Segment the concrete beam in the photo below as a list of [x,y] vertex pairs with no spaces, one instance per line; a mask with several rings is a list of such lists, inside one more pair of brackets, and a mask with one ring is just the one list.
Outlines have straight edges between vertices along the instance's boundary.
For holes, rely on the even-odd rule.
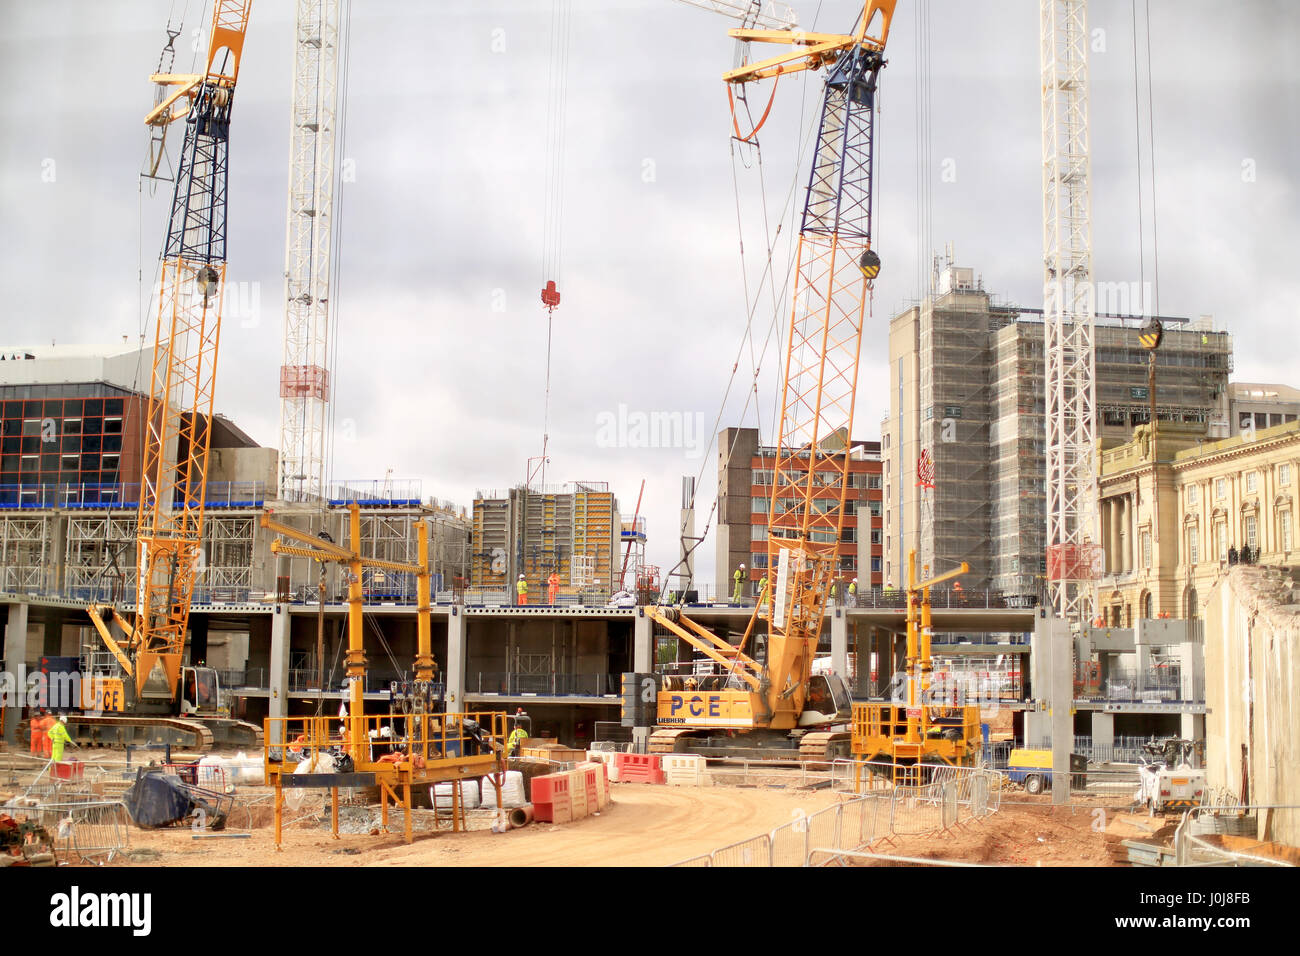
[[18,744],[16,732],[17,725],[21,718],[21,706],[25,692],[25,667],[27,650],[28,604],[9,604],[4,637],[4,670],[8,675],[8,689],[12,696],[7,703],[15,706],[5,706],[5,741],[15,748]]

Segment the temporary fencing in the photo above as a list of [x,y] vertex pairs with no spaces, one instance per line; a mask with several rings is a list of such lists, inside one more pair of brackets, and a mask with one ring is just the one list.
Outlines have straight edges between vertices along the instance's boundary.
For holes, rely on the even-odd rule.
[[914,787],[895,787],[869,768],[844,766],[853,761],[838,761],[826,776],[839,789],[852,785],[855,777],[867,792],[844,796],[842,803],[797,818],[763,834],[681,862],[678,866],[803,866],[830,862],[836,855],[846,856],[887,836],[936,834],[995,812],[1000,807],[1001,775],[994,771],[970,768],[926,767],[930,782]]
[[36,802],[35,806],[13,806],[2,808],[4,812],[20,822],[32,822],[44,827],[51,837],[56,856],[61,862],[80,863],[107,863],[129,846],[130,821],[123,803],[119,801],[84,801],[54,803]]

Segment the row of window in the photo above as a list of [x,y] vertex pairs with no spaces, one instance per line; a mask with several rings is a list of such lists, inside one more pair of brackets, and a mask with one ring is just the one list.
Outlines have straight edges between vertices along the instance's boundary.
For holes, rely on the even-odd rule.
[[[846,574],[855,574],[857,570],[857,563],[856,558],[840,556],[838,563],[840,572]],[[766,552],[752,552],[750,567],[765,571],[768,567],[768,556]],[[881,558],[874,555],[871,559],[871,569],[873,573],[881,573]]]
[[[849,516],[855,515],[863,510],[863,504],[867,505],[865,509],[874,517],[879,517],[882,512],[882,503],[878,501],[861,502],[847,499],[844,505],[844,515]],[[834,510],[836,503],[835,499],[812,499],[815,513],[826,514]],[[769,509],[769,500],[765,497],[751,497],[751,514],[767,514]],[[778,514],[797,509],[800,504],[799,499],[777,499]]]
[[[1292,481],[1292,467],[1290,463],[1280,463],[1275,467],[1276,482],[1279,487],[1289,487]],[[1255,469],[1244,473],[1243,479],[1245,493],[1249,494],[1258,493],[1260,472]],[[1229,490],[1228,477],[1215,478],[1213,485],[1214,499],[1218,501],[1227,499]],[[1185,493],[1187,505],[1192,506],[1199,504],[1199,485],[1194,483],[1186,486]]]
[[[879,489],[881,485],[881,475],[855,472],[847,475],[847,486],[851,489]],[[758,486],[773,486],[775,479],[775,471],[771,469],[753,469],[751,483]],[[817,484],[823,486],[831,486],[836,480],[838,472],[829,470],[818,473]],[[796,482],[802,481],[807,471],[797,471],[793,473]]]
[[[1279,552],[1291,552],[1294,548],[1293,516],[1290,509],[1282,509],[1275,516],[1275,542]],[[1228,552],[1231,546],[1226,518],[1221,517],[1214,522],[1212,543],[1217,562],[1225,562],[1228,558]],[[1187,563],[1195,565],[1201,561],[1201,544],[1200,525],[1190,521],[1185,530]],[[1240,541],[1252,550],[1260,547],[1258,516],[1252,512],[1242,516]],[[1144,532],[1143,551],[1144,565],[1150,567],[1149,534]]]

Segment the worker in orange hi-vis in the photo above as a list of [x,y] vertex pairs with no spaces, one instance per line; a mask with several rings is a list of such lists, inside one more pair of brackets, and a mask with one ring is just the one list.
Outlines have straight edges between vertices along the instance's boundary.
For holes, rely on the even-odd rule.
[[29,723],[30,731],[30,743],[29,754],[38,755],[45,753],[50,748],[47,732],[48,725],[45,720],[45,713],[43,709],[37,708],[30,719]]
[[51,757],[53,745],[50,733],[57,721],[55,716],[47,708],[43,711],[42,726],[43,735],[42,740],[42,754],[47,758]]
[[560,585],[560,580],[556,572],[552,571],[548,578],[548,604],[555,605]]

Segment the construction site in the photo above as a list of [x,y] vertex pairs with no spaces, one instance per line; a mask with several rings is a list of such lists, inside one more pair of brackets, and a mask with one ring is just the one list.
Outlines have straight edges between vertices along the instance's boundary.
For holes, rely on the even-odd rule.
[[[1294,358],[1268,346],[1287,271],[1251,261],[1273,298],[1226,300],[1195,281],[1191,234],[1155,190],[1200,175],[1175,149],[1198,115],[1167,108],[1151,91],[1170,60],[1192,57],[1186,28],[1145,7],[1060,0],[1024,4],[1007,36],[938,0],[643,0],[597,15],[581,0],[494,4],[447,14],[334,0],[179,0],[133,9],[98,92],[119,102],[95,130],[113,174],[76,180],[77,208],[138,242],[84,278],[111,290],[92,319],[68,301],[17,319],[61,247],[43,234],[4,279],[21,297],[0,335],[0,868],[112,872],[167,867],[500,866],[1022,868],[1287,868],[1300,865],[1300,656],[1300,395]],[[947,92],[990,73],[986,120],[1012,130],[995,148],[950,143],[964,119]],[[51,145],[44,217],[56,222],[83,162]],[[612,59],[607,47],[682,37],[674,68]],[[73,47],[95,35],[30,13],[16,36]],[[388,46],[420,33],[431,45],[415,70]],[[1280,199],[1246,217],[1251,229],[1290,222]],[[934,252],[934,222],[978,253]],[[43,113],[76,114],[56,90]],[[663,87],[627,86],[658,69]]]

